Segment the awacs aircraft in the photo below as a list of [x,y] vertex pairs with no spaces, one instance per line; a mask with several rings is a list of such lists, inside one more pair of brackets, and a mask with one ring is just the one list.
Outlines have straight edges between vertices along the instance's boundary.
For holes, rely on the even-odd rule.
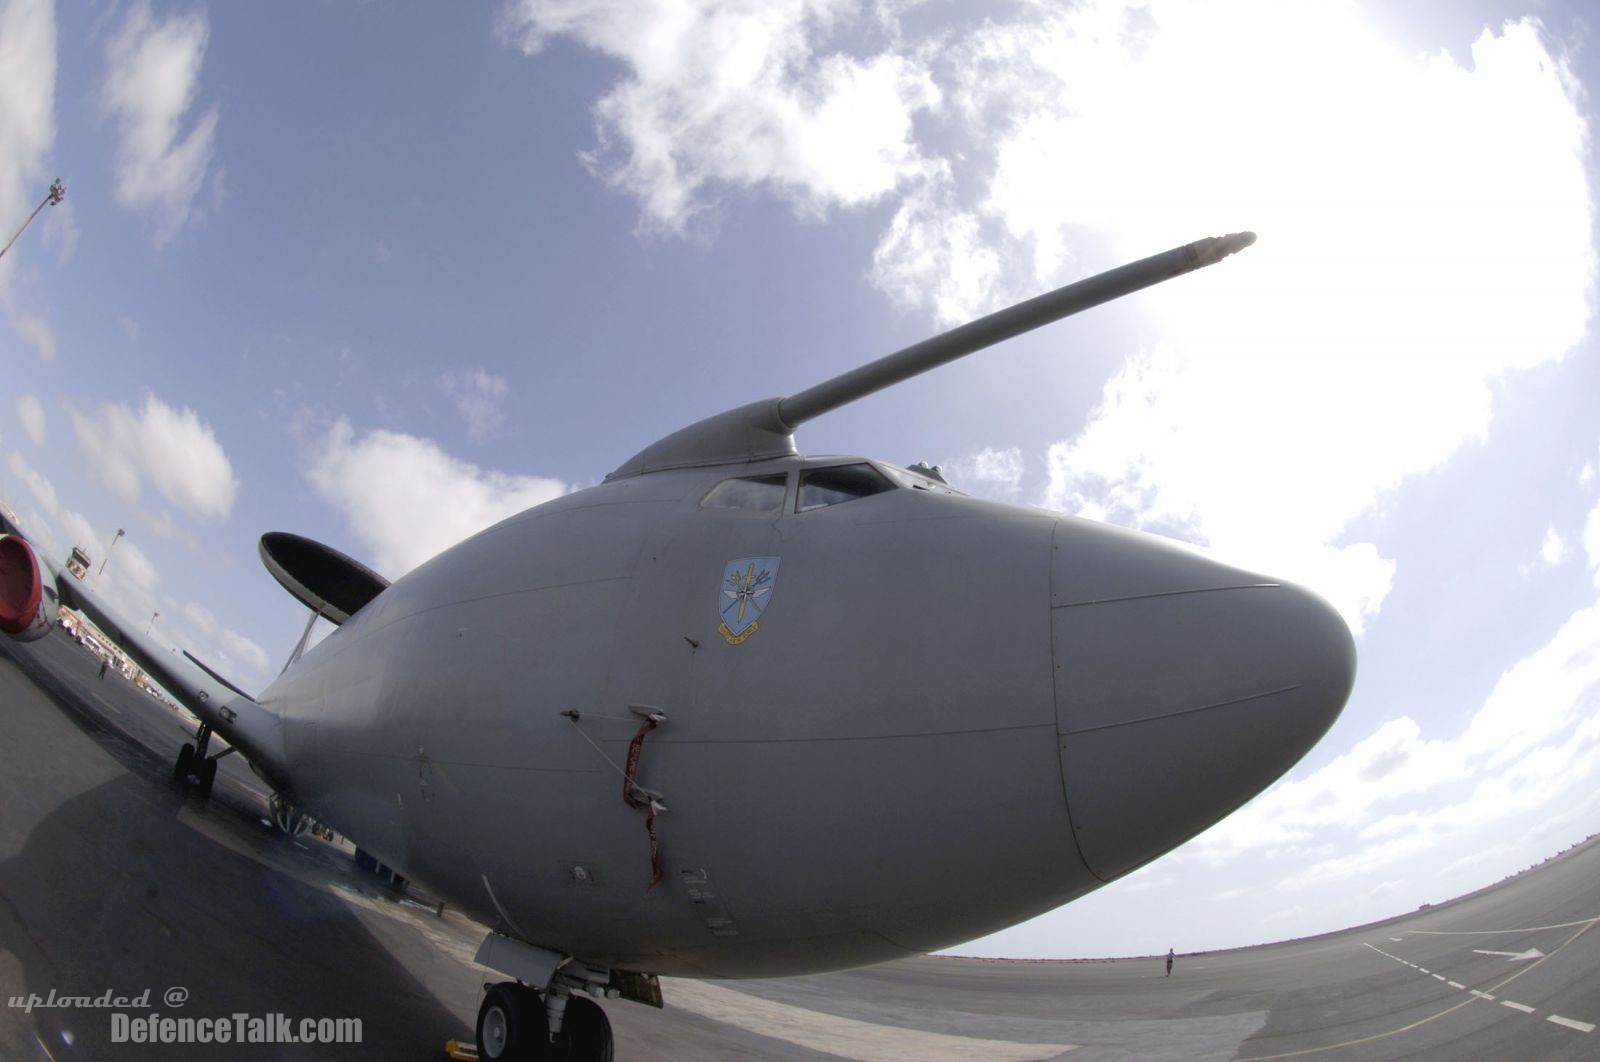
[[1293,765],[1335,720],[1352,687],[1356,654],[1347,627],[1325,602],[1296,586],[1219,564],[1171,541],[1050,512],[977,500],[947,486],[936,469],[851,457],[800,457],[791,434],[803,422],[923,371],[1099,303],[1215,262],[1254,241],[1247,232],[1181,246],[1006,309],[787,397],[756,402],[695,423],[644,448],[599,484],[507,518],[391,583],[338,552],[292,534],[264,535],[260,554],[280,583],[338,627],[254,698],[143,639],[13,536],[0,541],[0,622],[14,638],[47,631],[56,599],[84,608],[201,721],[195,741],[179,753],[174,776],[209,791],[222,737],[274,788],[281,821],[310,815],[356,841],[371,855],[490,926],[477,961],[511,978],[487,988],[476,1031],[483,1058],[611,1058],[612,1037],[596,995],[661,1004],[658,975],[710,978],[770,977],[874,963],[970,940],[1072,900],[1154,859],[1230,813]]

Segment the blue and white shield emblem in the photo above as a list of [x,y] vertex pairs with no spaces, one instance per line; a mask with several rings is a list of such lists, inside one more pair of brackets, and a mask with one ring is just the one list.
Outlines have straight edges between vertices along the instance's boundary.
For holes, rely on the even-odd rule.
[[779,563],[778,557],[756,557],[730,561],[725,567],[718,595],[718,611],[722,621],[717,629],[729,644],[739,645],[758,630],[758,620],[772,600]]

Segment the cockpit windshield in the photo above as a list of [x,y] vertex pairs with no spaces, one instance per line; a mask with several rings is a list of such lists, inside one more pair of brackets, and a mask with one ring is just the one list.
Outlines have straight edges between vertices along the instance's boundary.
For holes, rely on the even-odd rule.
[[872,464],[863,463],[807,468],[801,471],[797,511],[802,512],[850,501],[895,489],[895,484]]
[[701,501],[701,507],[707,509],[732,510],[761,513],[775,513],[781,511],[786,493],[786,474],[777,474],[724,480],[712,488]]

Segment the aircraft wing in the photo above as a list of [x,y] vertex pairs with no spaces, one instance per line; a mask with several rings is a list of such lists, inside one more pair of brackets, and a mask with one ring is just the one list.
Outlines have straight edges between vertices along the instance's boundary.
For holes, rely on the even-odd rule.
[[286,779],[280,719],[241,690],[195,660],[155,641],[126,621],[86,584],[71,575],[64,576],[42,558],[38,559],[44,578],[53,581],[61,603],[86,614],[98,628],[177,701],[243,755],[270,781],[281,785]]

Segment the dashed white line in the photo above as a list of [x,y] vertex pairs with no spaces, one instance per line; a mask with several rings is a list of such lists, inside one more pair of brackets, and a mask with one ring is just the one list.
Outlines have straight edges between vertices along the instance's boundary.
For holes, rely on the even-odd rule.
[[[1312,1054],[1338,1047],[1344,1047],[1379,1039],[1414,1028],[1460,1009],[1471,1001],[1465,1001],[1411,1025],[1374,1036],[1333,1045],[1280,1055],[1261,1056],[1265,1058],[1283,1058],[1291,1055]],[[1488,992],[1476,989],[1468,989],[1463,985],[1383,950],[1370,943],[1362,942],[1364,946],[1384,956],[1443,982],[1456,990],[1465,991],[1471,995],[1488,1001],[1496,1001],[1498,997]],[[1546,1021],[1586,1034],[1592,1034],[1598,1026],[1594,1024],[1573,1019],[1556,1014],[1548,1014]],[[1557,948],[1557,953],[1599,922],[1599,918],[1570,924],[1584,927]],[[1501,1005],[1525,1014],[1536,1014],[1536,1008],[1515,1001],[1500,999]],[[1543,962],[1548,956],[1541,956],[1539,960],[1500,982],[1494,987],[1501,987]],[[1458,935],[1441,933],[1433,935]]]

